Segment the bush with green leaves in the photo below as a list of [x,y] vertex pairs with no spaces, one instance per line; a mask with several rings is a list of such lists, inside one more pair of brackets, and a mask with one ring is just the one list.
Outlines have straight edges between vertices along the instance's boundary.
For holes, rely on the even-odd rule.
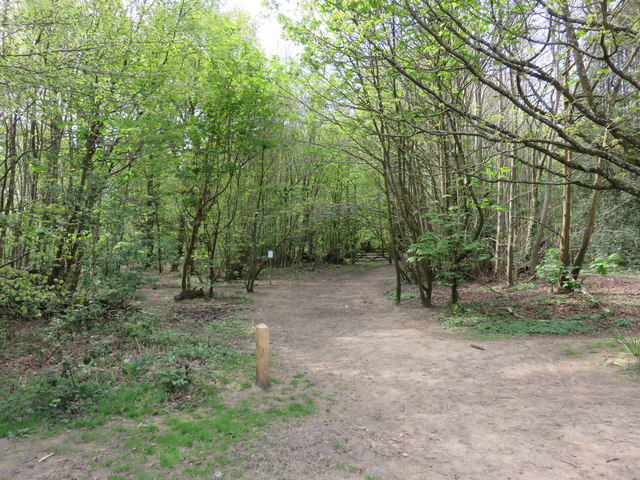
[[100,277],[96,279],[87,287],[91,293],[92,300],[99,302],[111,308],[123,308],[138,297],[137,290],[150,280],[147,276],[138,272],[111,272],[109,275]]
[[[583,275],[581,279],[579,280],[572,277],[572,267],[563,264],[561,260],[561,253],[559,249],[548,249],[544,258],[536,268],[536,278],[552,287],[557,286],[566,291],[576,291],[581,289],[581,282],[583,282],[587,275]],[[622,260],[620,254],[613,254],[606,257],[596,257],[589,265],[589,269],[600,275],[606,275],[612,270],[618,268]]]
[[547,284],[552,288],[559,286],[563,289],[572,291],[579,290],[581,286],[579,282],[573,280],[571,276],[571,267],[563,264],[561,260],[561,253],[559,249],[548,249],[545,254],[544,258],[536,268],[536,279]]
[[34,410],[49,415],[56,415],[61,413],[74,412],[79,412],[85,410],[87,406],[95,401],[98,397],[104,393],[105,386],[96,381],[76,382],[71,375],[63,376],[57,375],[50,370],[43,373],[38,380],[35,387],[32,391],[31,405]]
[[610,271],[618,268],[623,261],[621,255],[617,254],[612,254],[607,257],[597,257],[590,263],[589,268],[597,273],[601,275],[607,275]]
[[201,343],[196,343],[198,344],[184,345],[180,346],[173,350],[173,354],[177,358],[188,360],[205,360],[212,355],[212,348],[205,344]]
[[135,377],[139,376],[142,372],[143,368],[143,360],[139,357],[134,358],[136,359],[126,358],[124,359],[122,365],[122,370],[124,374],[131,377]]
[[16,320],[36,318],[50,315],[62,308],[62,303],[58,288],[54,285],[47,285],[46,276],[30,273],[24,270],[17,270],[9,267],[5,267],[0,270],[0,315],[10,320]]
[[53,369],[47,369],[40,372],[32,381],[32,386],[28,390],[32,396],[30,402],[32,410],[48,414],[56,414],[70,412],[79,412],[99,397],[108,388],[104,383],[96,380],[86,367],[97,358],[111,353],[111,349],[107,344],[97,343],[82,360],[67,357],[61,364],[59,372]]
[[65,311],[64,320],[65,328],[69,331],[87,330],[91,328],[101,321],[105,314],[105,308],[98,302],[90,301],[85,304],[77,304],[70,307]]
[[[461,281],[464,273],[469,269],[472,259],[476,262],[492,258],[487,252],[487,247],[484,242],[478,239],[480,229],[470,230],[470,223],[471,213],[456,206],[448,207],[446,212],[431,212],[424,214],[424,218],[428,220],[429,229],[419,237],[417,242],[409,247],[408,252],[411,256],[406,260],[411,263],[421,260],[426,261],[438,280],[448,285],[456,285]],[[458,298],[452,298],[452,303],[456,302]]]
[[157,373],[155,377],[155,382],[157,386],[161,388],[166,392],[170,394],[186,391],[192,383],[193,379],[190,373],[188,366],[182,366],[177,364],[173,364],[164,368]]
[[158,318],[149,315],[143,312],[129,312],[128,316],[120,323],[120,332],[123,337],[132,339],[141,342],[150,341],[158,328]]
[[464,270],[468,265],[464,261],[469,258],[475,258],[482,260],[491,258],[486,252],[487,248],[483,241],[473,240],[473,233],[464,229],[466,213],[450,212],[446,214],[433,213],[428,215],[431,225],[438,225],[438,231],[425,232],[419,237],[419,241],[411,246],[407,252],[414,255],[407,260],[413,262],[419,259],[427,259],[436,269],[437,277],[444,282],[448,283],[455,279],[460,279]]

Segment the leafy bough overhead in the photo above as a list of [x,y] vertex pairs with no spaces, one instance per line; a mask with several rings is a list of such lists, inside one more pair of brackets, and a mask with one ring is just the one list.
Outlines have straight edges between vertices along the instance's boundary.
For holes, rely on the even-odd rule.
[[[553,2],[522,0],[484,3],[471,0],[456,1],[400,0],[392,6],[407,34],[404,49],[391,48],[378,36],[373,39],[375,51],[399,73],[442,105],[467,119],[469,123],[458,133],[513,145],[512,153],[521,162],[527,162],[522,148],[531,148],[576,171],[600,176],[606,181],[598,185],[554,172],[567,180],[589,188],[620,190],[640,198],[640,122],[637,112],[640,95],[640,47],[637,23],[638,7],[631,2]],[[467,87],[487,91],[507,102],[523,119],[519,122],[503,122],[500,115],[489,115],[470,99],[465,103],[454,101],[430,82],[433,47],[424,45],[436,45],[448,56],[438,75],[453,75],[462,68],[475,81]],[[572,151],[575,156],[566,156],[565,151]]]

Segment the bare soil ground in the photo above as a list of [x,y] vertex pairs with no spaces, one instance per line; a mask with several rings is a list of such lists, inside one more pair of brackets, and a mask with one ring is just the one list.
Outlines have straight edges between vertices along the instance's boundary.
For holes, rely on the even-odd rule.
[[470,339],[446,332],[433,319],[434,314],[416,306],[395,307],[382,293],[385,280],[393,276],[390,267],[380,267],[363,272],[337,272],[329,276],[301,278],[294,282],[259,288],[254,296],[253,317],[270,326],[275,357],[281,369],[305,373],[307,378],[322,384],[333,383],[338,393],[322,406],[322,413],[272,431],[269,441],[253,459],[247,479],[336,479],[340,478],[419,479],[640,479],[640,381],[605,363],[606,352],[566,356],[566,350],[579,351],[594,343],[594,338],[513,338],[480,342],[484,350],[472,348]]
[[[236,475],[255,480],[340,479],[392,480],[455,479],[640,479],[640,381],[605,360],[618,354],[615,347],[595,337],[535,337],[481,341],[447,332],[433,319],[437,311],[426,311],[411,303],[396,307],[383,294],[386,280],[392,277],[392,268],[385,266],[359,271],[338,268],[325,275],[303,275],[298,278],[259,283],[246,312],[258,323],[270,325],[275,379],[300,378],[318,385],[318,413],[277,424],[251,446],[238,447],[237,456],[248,456],[248,461],[223,472],[224,478]],[[0,439],[0,478],[58,478],[73,479],[106,478],[107,471],[87,468],[96,455],[109,455],[84,444],[71,451],[65,450],[38,464],[38,460],[54,449],[60,439]],[[162,287],[157,298],[169,296]],[[567,351],[584,353],[580,355],[566,355]],[[252,393],[239,391],[229,397]],[[471,347],[472,342],[485,350]]]

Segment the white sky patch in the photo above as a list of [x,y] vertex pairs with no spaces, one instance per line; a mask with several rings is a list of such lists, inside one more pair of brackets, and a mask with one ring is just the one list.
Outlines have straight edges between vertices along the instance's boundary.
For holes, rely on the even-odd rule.
[[[277,12],[262,5],[262,0],[220,0],[221,7],[222,11],[229,11],[237,9],[243,10],[251,16],[257,25],[257,35],[263,50],[268,56],[277,55],[283,59],[288,59],[295,56],[301,52],[302,48],[294,43],[282,37],[282,29],[277,19]],[[297,5],[297,0],[281,0],[279,3],[279,11],[290,16],[295,16],[295,12]]]

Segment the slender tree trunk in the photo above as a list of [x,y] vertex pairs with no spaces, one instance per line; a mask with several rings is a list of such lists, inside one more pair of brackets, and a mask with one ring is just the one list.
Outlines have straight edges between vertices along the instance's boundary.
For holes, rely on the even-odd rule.
[[508,203],[507,228],[507,251],[506,274],[508,286],[512,286],[515,282],[515,278],[517,274],[514,262],[515,252],[514,254],[515,247],[516,231],[516,221],[515,223],[517,205],[516,198],[515,185],[516,177],[515,162],[511,158],[510,165],[511,170],[510,175],[511,176],[508,191],[509,198]]
[[[17,115],[10,116],[7,132],[6,144],[7,152],[5,162],[5,169],[1,195],[0,200],[0,212],[7,216],[11,214],[15,197],[16,172],[18,160],[17,145],[17,125],[18,119]],[[5,249],[8,233],[7,228],[4,224],[0,231],[0,259],[4,259],[10,254],[9,249]]]
[[[91,127],[90,132],[85,143],[85,149],[81,164],[80,180],[77,190],[81,197],[73,206],[71,213],[58,242],[54,264],[48,279],[50,286],[57,280],[66,281],[67,274],[71,271],[82,256],[80,235],[84,227],[84,216],[90,212],[94,205],[97,198],[97,191],[89,178],[92,168],[92,163],[98,147],[102,122],[94,122]],[[75,288],[72,281],[71,288]]]
[[[534,274],[540,258],[540,251],[542,247],[547,221],[548,219],[549,207],[552,191],[552,186],[549,180],[549,173],[547,173],[547,184],[544,191],[543,199],[535,236],[531,249],[531,254],[529,266],[529,270],[532,275]],[[548,168],[551,168],[552,161],[549,158],[548,163]]]
[[[563,171],[565,178],[565,182],[563,186],[562,209],[562,217],[560,241],[559,247],[560,249],[560,261],[564,266],[569,267],[572,261],[570,246],[571,218],[571,190],[570,177],[571,171],[568,166],[564,166]],[[559,281],[558,287],[560,291],[567,291],[566,283],[568,279],[566,275],[561,275]],[[570,162],[571,152],[567,151],[565,154]]]
[[[582,241],[581,247],[576,256],[571,273],[575,281],[577,281],[585,259],[592,235],[594,231],[600,195],[600,191],[598,188],[602,183],[602,179],[600,175],[596,175],[594,179],[591,202],[587,218],[585,230]],[[603,168],[604,164],[603,160],[599,160],[598,165],[599,168]]]
[[156,232],[157,244],[157,265],[158,273],[163,273],[163,258],[162,237],[161,226],[159,212],[159,203],[157,200],[154,204],[155,211],[154,212]]

